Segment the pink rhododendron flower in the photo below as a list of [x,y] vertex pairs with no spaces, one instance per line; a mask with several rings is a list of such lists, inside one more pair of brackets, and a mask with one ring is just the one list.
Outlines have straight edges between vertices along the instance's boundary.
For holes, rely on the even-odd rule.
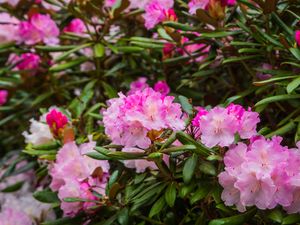
[[86,28],[83,21],[80,19],[76,18],[74,19],[65,27],[63,31],[66,32],[71,32],[75,33],[80,34],[84,33],[86,30]]
[[166,82],[167,81],[157,81],[159,82],[155,83],[154,88],[155,91],[159,92],[163,95],[165,95],[169,94],[170,90],[170,88]]
[[297,30],[295,33],[295,39],[298,46],[300,46],[300,30]]
[[17,6],[20,0],[0,0],[0,4],[7,3],[12,6],[14,7]]
[[227,109],[219,107],[214,107],[216,108],[211,109],[207,114],[202,116],[200,120],[201,141],[208,147],[213,147],[217,145],[223,147],[231,145],[234,141],[234,136],[238,129],[238,122],[233,115],[228,114]]
[[189,4],[188,2],[189,9],[189,13],[192,14],[196,14],[197,9],[200,9],[207,10],[208,6],[210,0],[190,0]]
[[[208,46],[205,44],[200,43],[196,43],[196,44],[183,45],[185,46],[183,47],[185,51],[182,51],[182,55],[188,56],[187,55],[189,54],[187,53],[192,54],[199,51],[204,54],[202,54],[195,59],[198,63],[199,62],[205,59],[207,56],[209,52],[210,48],[210,46]],[[189,42],[189,39],[185,37],[183,37],[181,43],[182,41],[182,44]],[[197,36],[201,36],[197,33],[193,33]]]
[[155,25],[156,25],[161,22],[169,19],[174,20],[177,18],[174,12],[171,8],[172,8],[174,4],[174,0],[166,0],[164,1],[154,0],[147,4],[145,8],[145,13],[143,16],[145,20],[145,26],[147,29],[151,29],[155,27]]
[[27,215],[23,212],[22,211],[18,211],[12,208],[8,208],[0,212],[0,225],[31,225],[33,224],[33,220]]
[[257,125],[260,121],[258,113],[250,111],[252,109],[245,110],[242,106],[238,105],[230,104],[227,108],[215,107],[208,111],[200,108],[200,110],[192,122],[193,126],[200,128],[200,138],[203,143],[208,147],[213,147],[218,145],[222,147],[229,146],[234,143],[235,133],[239,134],[242,139],[248,139],[258,134],[256,129]]
[[17,70],[30,70],[31,75],[34,75],[36,71],[39,67],[41,61],[40,56],[34,53],[24,53],[19,56],[18,56],[14,54],[11,56],[10,57],[9,62],[12,63],[16,63],[16,66]]
[[128,6],[132,9],[144,9],[146,5],[150,3],[152,0],[130,0],[130,6]]
[[7,90],[1,90],[0,88],[0,106],[6,103],[7,102],[8,92]]
[[219,176],[219,181],[223,188],[222,198],[226,205],[236,205],[239,211],[244,212],[247,206],[255,206],[261,209],[271,209],[279,205],[284,206],[289,213],[295,213],[300,211],[300,202],[298,196],[299,191],[298,186],[300,183],[298,178],[300,173],[299,167],[300,157],[299,150],[289,149],[281,145],[282,137],[274,137],[270,140],[265,139],[261,136],[260,138],[252,139],[252,143],[248,146],[240,142],[235,146],[231,146],[229,150],[224,157],[225,169]]
[[47,114],[46,119],[46,121],[49,127],[53,133],[54,135],[58,136],[60,131],[68,124],[68,119],[64,114],[59,111],[55,109],[53,109]]
[[19,20],[6,13],[2,12],[4,13],[0,13],[0,43],[4,43],[12,41],[19,41],[18,28]]
[[139,78],[135,81],[130,84],[130,91],[126,94],[130,94],[129,95],[134,93],[139,90],[140,91],[141,91],[149,87],[149,85],[147,83],[147,78],[145,77],[141,77]]
[[70,142],[64,145],[59,151],[56,158],[56,161],[52,167],[50,167],[50,173],[52,180],[50,186],[53,191],[58,191],[58,195],[62,202],[61,207],[65,215],[73,216],[81,210],[88,210],[88,208],[96,204],[93,202],[64,202],[62,199],[72,197],[93,200],[98,199],[91,192],[95,191],[102,195],[105,195],[105,189],[108,178],[109,166],[108,161],[101,161],[92,159],[84,155],[93,150],[96,144],[95,142],[91,141],[78,147],[74,142]]
[[182,119],[182,113],[180,105],[176,103],[173,103],[174,97],[161,95],[163,94],[155,92],[152,88],[147,88],[141,91],[137,91],[127,97],[121,93],[119,94],[119,98],[112,99],[108,101],[109,106],[108,109],[103,112],[103,121],[105,128],[105,132],[111,139],[113,144],[123,145],[126,147],[133,147],[148,148],[152,141],[147,136],[148,132],[154,130],[158,131],[166,129],[180,130],[184,128],[184,122]]
[[201,117],[207,114],[208,112],[205,108],[201,107],[197,107],[197,111],[198,111],[196,115],[192,121],[192,125],[198,127],[200,127],[200,123]]
[[24,42],[26,43],[24,44],[32,45],[41,42],[43,42],[47,44],[57,44],[59,40],[58,41],[59,30],[57,26],[53,20],[51,19],[50,15],[37,14],[33,14],[28,21],[24,21],[20,23],[19,28],[19,34]]

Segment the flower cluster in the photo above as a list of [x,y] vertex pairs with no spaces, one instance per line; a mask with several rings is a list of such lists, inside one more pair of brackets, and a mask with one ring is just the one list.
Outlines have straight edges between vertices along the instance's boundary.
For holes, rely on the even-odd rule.
[[[108,179],[109,165],[107,161],[99,161],[90,158],[84,155],[94,149],[96,143],[92,141],[88,143],[83,144],[78,147],[75,142],[66,143],[58,152],[55,163],[51,166],[50,164],[50,173],[52,180],[50,186],[53,191],[58,191],[58,196],[62,202],[61,207],[65,215],[72,216],[76,215],[81,210],[87,211],[91,210],[90,208],[100,203],[99,197],[96,197],[92,192],[96,192],[104,197],[106,185]],[[63,200],[67,198],[80,198],[88,201],[86,202],[67,202]]]
[[240,138],[244,139],[248,139],[257,134],[256,127],[260,120],[258,113],[251,111],[251,109],[246,110],[240,105],[231,104],[225,108],[217,106],[208,111],[202,108],[201,108],[196,116],[192,122],[193,126],[199,127],[200,135],[201,142],[205,144],[208,147],[220,146],[223,147],[229,146],[234,143],[235,138],[235,134],[239,134]]
[[225,169],[219,176],[219,182],[225,188],[222,194],[222,198],[226,205],[236,205],[239,211],[245,211],[247,206],[256,206],[260,209],[271,209],[279,205],[283,206],[289,213],[295,213],[300,212],[299,202],[300,204],[299,191],[300,191],[299,176],[300,172],[299,167],[300,158],[299,149],[289,149],[281,145],[282,137],[274,137],[270,140],[260,137],[253,138],[251,142],[248,146],[243,142],[231,147],[224,157]]
[[60,34],[59,29],[55,23],[47,13],[46,15],[40,14],[35,14],[30,17],[28,21],[24,21],[20,22],[19,27],[19,35],[21,39],[25,44],[30,45],[36,44],[40,42],[43,42],[50,45],[56,44],[59,42],[58,38],[59,32]]
[[119,92],[119,98],[112,99],[108,101],[109,105],[108,109],[103,112],[103,120],[105,128],[105,132],[111,139],[113,144],[122,145],[126,147],[137,147],[145,149],[149,147],[151,143],[148,133],[153,130],[160,131],[165,129],[182,130],[185,124],[181,117],[182,117],[182,113],[180,105],[176,103],[173,103],[174,97],[170,96],[165,96],[158,92],[157,92],[150,88],[147,88],[141,91],[138,90],[132,94],[126,96]]

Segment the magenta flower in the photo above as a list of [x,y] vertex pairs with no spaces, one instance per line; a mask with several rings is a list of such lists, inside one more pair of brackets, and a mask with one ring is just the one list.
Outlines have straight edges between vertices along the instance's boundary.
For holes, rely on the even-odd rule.
[[56,136],[59,136],[59,134],[68,123],[68,119],[64,114],[59,111],[55,109],[53,109],[47,114],[46,119],[46,121],[53,134]]
[[298,46],[300,46],[300,30],[296,30],[298,31],[295,31],[295,39]]
[[162,95],[167,96],[165,95],[169,94],[170,90],[170,88],[166,82],[167,81],[158,81],[156,84],[155,82],[154,89],[156,92],[160,92]]
[[46,44],[56,44],[60,41],[58,39],[59,31],[58,27],[48,14],[47,15],[37,14],[33,14],[28,21],[24,21],[20,23],[19,28],[19,34],[24,42],[28,45],[32,45],[40,42],[44,42]]
[[77,34],[81,34],[85,32],[86,30],[86,28],[84,22],[80,19],[76,18],[74,19],[65,27],[63,31],[66,32],[72,32]]
[[192,121],[192,125],[196,127],[200,127],[200,123],[202,116],[206,115],[208,112],[205,108],[201,107],[197,107],[197,111],[198,111],[196,115]]
[[7,102],[8,92],[7,90],[1,90],[0,88],[0,106],[5,104]]
[[11,62],[9,63],[16,63],[16,68],[19,70],[30,70],[32,76],[33,75],[34,75],[37,69],[38,69],[41,62],[40,56],[34,53],[24,53],[19,56],[15,55],[13,55],[9,61]]

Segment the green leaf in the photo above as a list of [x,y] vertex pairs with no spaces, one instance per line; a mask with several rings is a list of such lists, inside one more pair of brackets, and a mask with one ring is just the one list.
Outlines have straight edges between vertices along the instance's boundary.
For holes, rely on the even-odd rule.
[[277,209],[272,210],[268,215],[268,219],[269,218],[274,221],[278,223],[282,223],[283,218],[283,214],[282,214],[281,210]]
[[125,225],[129,224],[129,212],[128,208],[123,208],[118,214],[118,216],[117,221],[118,221],[120,225]]
[[93,51],[94,49],[94,57],[97,58],[102,58],[105,54],[105,48],[103,44],[99,43],[95,44],[97,45],[94,45]]
[[288,84],[286,90],[287,88],[287,93],[289,94],[295,90],[300,84],[300,77],[297,78],[293,80],[293,81]]
[[297,60],[300,60],[300,50],[297,48],[291,48],[289,49],[291,53],[295,56]]
[[51,191],[45,190],[41,191],[38,191],[33,194],[33,197],[39,201],[45,203],[55,203],[60,202],[57,196],[57,194]]
[[215,167],[212,163],[205,161],[201,161],[199,168],[201,172],[203,172],[204,174],[213,175],[211,176],[216,176],[217,172]]
[[260,105],[268,104],[274,102],[288,100],[300,98],[300,94],[293,95],[289,95],[285,94],[287,95],[280,95],[268,97],[264,99],[263,99],[255,104],[255,107],[262,106]]
[[197,191],[193,193],[190,199],[190,203],[193,204],[202,199],[205,198],[211,189],[211,185],[207,183],[203,184],[201,184],[201,186],[196,190]]
[[255,215],[256,211],[255,209],[242,214],[237,215],[225,218],[215,219],[210,221],[208,225],[242,225],[249,220]]
[[171,207],[173,207],[176,199],[176,184],[177,183],[173,182],[167,187],[165,194],[165,199],[167,204]]
[[152,207],[150,211],[149,216],[150,218],[154,216],[160,212],[161,212],[161,211],[164,207],[166,203],[165,204],[165,200],[164,196],[163,196],[159,198]]
[[184,165],[183,170],[183,178],[185,184],[186,182],[186,184],[190,182],[195,172],[195,170],[198,160],[198,156],[195,154],[192,155],[192,156],[187,159]]
[[76,46],[76,47],[62,54],[56,58],[54,60],[55,63],[63,61],[65,59],[71,54],[80,50],[81,49],[88,47],[92,45],[92,43],[88,43],[78,46]]
[[129,53],[138,53],[144,51],[144,48],[139,47],[135,46],[117,46],[117,50],[118,52]]
[[18,190],[23,186],[24,182],[25,181],[22,181],[18,182],[5,188],[0,191],[6,193],[13,192],[14,192]]
[[293,225],[299,222],[300,222],[300,215],[298,214],[293,214],[289,215],[284,218],[283,217],[282,225],[289,225],[293,224]]
[[296,127],[296,123],[295,125],[294,121],[290,121],[290,122],[286,124],[278,129],[264,136],[268,138],[269,138],[276,135],[283,135],[288,132],[292,130]]
[[190,25],[183,24],[178,22],[168,21],[167,21],[162,23],[164,24],[162,25],[170,27],[184,31],[197,31],[198,29],[199,28],[193,27]]
[[178,97],[182,107],[184,111],[190,115],[194,114],[193,113],[193,106],[190,104],[189,99],[184,96],[181,95]]
[[94,94],[94,87],[96,82],[95,80],[91,80],[84,88],[80,96],[75,98],[70,104],[68,108],[71,111],[75,118],[79,118],[82,114],[86,108],[88,104],[91,100]]
[[118,97],[117,91],[110,85],[106,83],[105,83],[103,80],[102,85],[105,91],[105,94],[110,98],[114,98]]
[[58,72],[66,70],[81,64],[84,62],[85,62],[89,59],[87,57],[83,56],[81,57],[79,57],[75,59],[62,64],[56,65],[53,66],[49,68],[49,71],[52,72]]

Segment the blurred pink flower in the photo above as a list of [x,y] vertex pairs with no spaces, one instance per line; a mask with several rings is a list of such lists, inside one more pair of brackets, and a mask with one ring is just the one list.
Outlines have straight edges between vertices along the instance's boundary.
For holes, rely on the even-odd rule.
[[0,0],[0,4],[7,3],[12,6],[14,7],[17,6],[20,0]]
[[190,0],[189,4],[188,2],[189,9],[189,13],[192,14],[196,14],[197,9],[200,9],[207,10],[209,3],[210,0]]
[[7,102],[8,92],[7,90],[1,90],[0,88],[0,106],[5,104]]
[[72,32],[77,34],[81,34],[85,32],[86,30],[86,28],[83,21],[80,19],[76,18],[72,20],[63,30],[65,32]]
[[9,61],[10,64],[16,64],[16,69],[19,70],[29,70],[29,71],[31,75],[35,75],[36,72],[39,67],[41,61],[40,56],[34,53],[24,53],[19,56],[18,56],[14,54],[9,57],[10,58]]
[[24,42],[28,45],[32,45],[41,42],[43,42],[50,45],[52,44],[56,44],[59,42],[58,38],[59,34],[59,30],[57,26],[53,20],[51,19],[50,15],[37,14],[33,14],[28,21],[24,21],[20,23],[19,28],[19,34]]
[[18,28],[19,20],[14,17],[13,17],[7,13],[3,13],[5,12],[1,13],[0,14],[0,44],[12,41],[19,41]]
[[146,5],[145,9],[145,13],[143,16],[145,20],[145,26],[148,30],[153,28],[159,23],[170,18],[171,20],[175,20],[177,18],[175,12],[171,9],[174,5],[174,1],[172,0],[158,1],[160,0],[153,0]]
[[0,212],[0,225],[30,225],[34,224],[33,220],[27,215],[24,212],[16,210],[12,208],[7,208]]
[[145,77],[141,77],[139,78],[135,81],[131,82],[130,86],[130,90],[127,94],[129,95],[134,93],[139,90],[140,91],[141,91],[149,87],[149,85],[147,83],[147,78]]
[[160,92],[161,94],[167,96],[165,95],[169,94],[170,90],[170,88],[166,82],[167,81],[160,81],[156,82],[154,86],[154,90],[157,92]]

